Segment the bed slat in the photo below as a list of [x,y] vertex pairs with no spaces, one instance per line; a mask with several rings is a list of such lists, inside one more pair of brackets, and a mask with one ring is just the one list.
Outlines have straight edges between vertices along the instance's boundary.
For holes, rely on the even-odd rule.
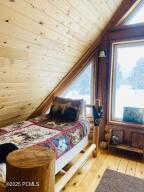
[[59,182],[56,183],[55,188],[55,192],[60,192],[61,190],[66,184],[70,179],[83,164],[93,151],[95,150],[96,146],[95,144],[92,144],[86,151],[78,161],[69,169],[65,175],[61,178]]

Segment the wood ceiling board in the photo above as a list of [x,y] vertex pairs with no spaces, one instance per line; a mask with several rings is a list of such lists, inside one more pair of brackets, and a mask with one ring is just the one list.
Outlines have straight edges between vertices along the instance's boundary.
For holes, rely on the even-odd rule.
[[[22,51],[26,51],[30,54],[30,58],[23,61],[21,61],[15,58],[13,62],[5,58],[0,58],[0,80],[1,92],[0,97],[3,96],[0,102],[0,107],[4,102],[6,105],[6,111],[11,108],[13,115],[10,114],[10,118],[3,115],[3,119],[1,119],[2,125],[6,119],[5,124],[9,123],[15,120],[26,118],[35,110],[46,97],[48,93],[50,93],[84,54],[87,49],[92,45],[94,41],[101,33],[122,1],[123,0],[111,0],[107,1],[103,0],[77,0],[79,1],[71,0],[70,1],[64,0],[16,0],[12,2],[8,0],[0,0],[0,22],[1,26],[0,31],[0,47],[8,47],[15,48]],[[28,108],[27,115],[26,113],[26,109],[22,110],[21,114],[17,118],[17,113],[15,110],[20,107],[16,102],[17,99],[22,107],[25,100],[27,104],[29,98],[31,104]]]
[[[47,110],[47,108],[51,102],[53,97],[54,96],[60,94],[64,88],[68,86],[73,79],[84,67],[87,63],[90,58],[94,52],[96,47],[100,42],[105,35],[108,30],[113,27],[130,8],[137,0],[130,0],[124,1],[125,0],[121,1],[118,7],[116,12],[112,13],[111,21],[110,19],[109,21],[104,29],[103,29],[102,33],[98,36],[97,37],[93,44],[85,53],[81,58],[69,72],[55,88],[48,96],[38,108],[33,114],[40,114],[43,110],[43,112]],[[102,2],[102,0],[101,1],[98,2]]]

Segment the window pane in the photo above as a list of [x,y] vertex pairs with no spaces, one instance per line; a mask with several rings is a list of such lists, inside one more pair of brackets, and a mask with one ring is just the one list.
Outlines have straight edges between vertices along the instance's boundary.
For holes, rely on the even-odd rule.
[[124,107],[144,108],[144,42],[130,42],[128,43],[123,43],[115,44],[113,45],[114,49],[114,63],[113,78],[113,82],[112,103],[112,120],[120,120],[120,122],[123,118],[123,115]]
[[85,68],[81,73],[72,83],[64,92],[61,96],[66,98],[79,99],[84,99],[87,104],[90,104],[91,102],[92,81],[92,64],[89,64],[88,67]]
[[125,24],[128,25],[142,23],[144,22],[144,3],[141,3],[139,7],[135,8],[137,9],[133,11],[135,12],[131,14],[133,15],[130,15],[128,19],[126,20]]

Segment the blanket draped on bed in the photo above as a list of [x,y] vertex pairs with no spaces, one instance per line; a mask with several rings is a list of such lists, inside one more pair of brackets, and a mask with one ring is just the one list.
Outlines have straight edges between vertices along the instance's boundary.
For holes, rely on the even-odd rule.
[[39,118],[35,118],[28,121],[26,121],[8,126],[0,129],[6,133],[0,136],[0,144],[8,143],[12,143],[16,145],[19,148],[23,148],[34,145],[39,145],[50,148],[55,151],[57,159],[63,155],[63,154],[71,149],[76,145],[88,134],[89,130],[89,124],[87,121],[83,120],[79,120],[75,122],[68,123],[64,123],[56,124],[55,122],[43,121]]

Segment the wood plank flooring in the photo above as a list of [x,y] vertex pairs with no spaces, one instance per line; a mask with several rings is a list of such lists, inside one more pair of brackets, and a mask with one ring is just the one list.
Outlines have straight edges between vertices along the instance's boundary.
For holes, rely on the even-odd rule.
[[90,158],[80,170],[69,182],[62,191],[65,192],[94,192],[99,183],[104,172],[107,168],[118,171],[119,172],[134,176],[140,178],[144,179],[144,161],[140,160],[140,158],[133,157],[129,157],[128,155],[121,153],[109,153],[102,151],[97,158],[94,159],[93,157]]

